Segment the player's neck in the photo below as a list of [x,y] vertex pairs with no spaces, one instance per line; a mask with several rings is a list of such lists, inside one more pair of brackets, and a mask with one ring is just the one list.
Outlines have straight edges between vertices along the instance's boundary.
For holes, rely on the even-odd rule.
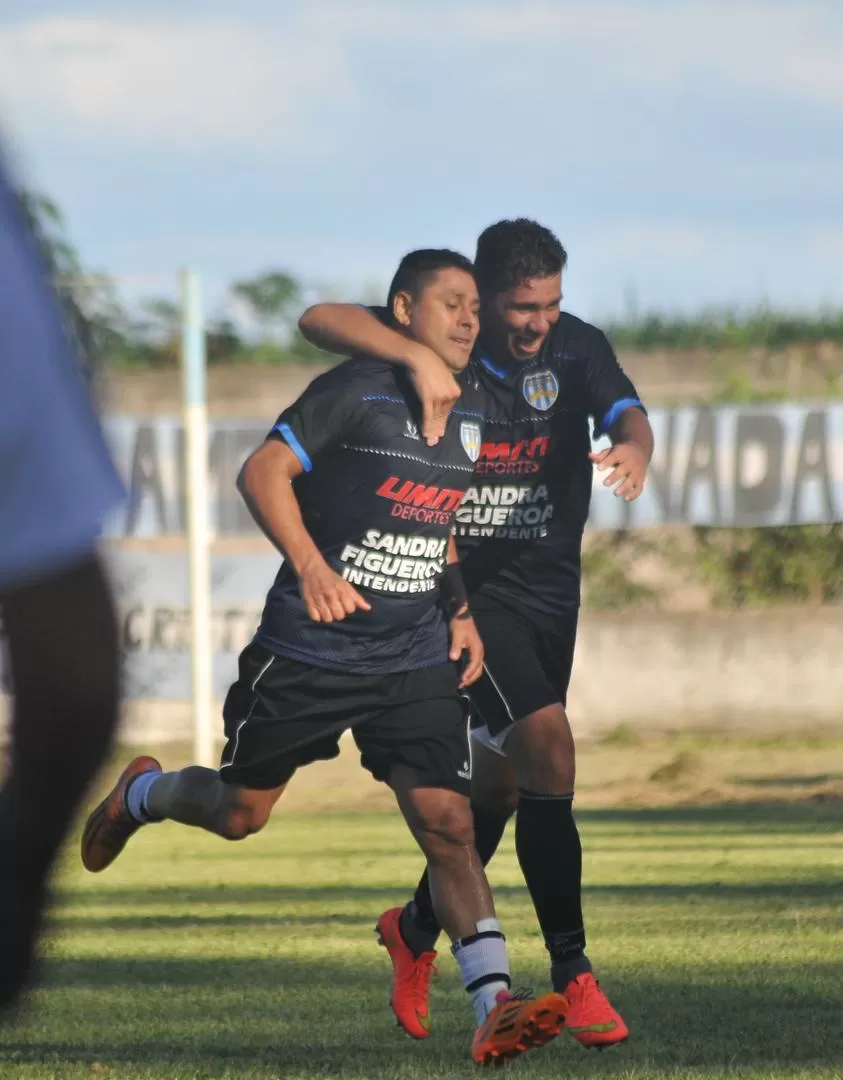
[[515,376],[522,367],[523,363],[512,358],[505,346],[497,346],[482,339],[482,336],[478,341],[475,354],[477,360],[485,367],[499,378],[507,380]]

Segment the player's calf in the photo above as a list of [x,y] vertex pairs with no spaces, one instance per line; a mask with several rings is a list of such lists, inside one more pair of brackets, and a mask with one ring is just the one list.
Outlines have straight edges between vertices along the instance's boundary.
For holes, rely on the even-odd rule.
[[189,766],[177,772],[166,773],[156,778],[151,778],[145,790],[141,779],[129,798],[130,810],[135,805],[137,816],[151,822],[165,819],[204,829],[228,840],[240,840],[261,830],[268,820],[275,801],[283,788],[276,792],[253,791],[224,783],[216,771],[198,766]]
[[97,872],[107,868],[123,850],[131,837],[141,826],[167,820],[202,828],[225,839],[240,840],[261,830],[269,818],[274,803],[284,790],[284,786],[268,791],[252,791],[223,783],[216,771],[198,766],[190,766],[176,772],[163,773],[160,765],[154,758],[140,757],[133,760],[120,776],[114,788],[88,817],[82,836],[82,860],[88,871]]
[[[438,921],[452,939],[454,953],[475,1013],[476,1032],[472,1047],[473,1060],[481,1064],[497,1063],[549,1042],[562,1029],[567,1004],[561,995],[551,994],[541,1005],[529,997],[514,999],[509,992],[510,976],[508,953],[481,860],[474,845],[473,824],[468,795],[423,785],[409,770],[395,769],[390,780],[408,825],[427,858],[432,899]],[[433,952],[415,955],[401,936],[400,913],[395,909],[382,915],[378,928],[393,960],[394,975],[392,1005],[400,1024],[417,1038],[427,1037],[430,1014],[419,1012],[419,996],[415,978],[424,980],[424,1008]]]

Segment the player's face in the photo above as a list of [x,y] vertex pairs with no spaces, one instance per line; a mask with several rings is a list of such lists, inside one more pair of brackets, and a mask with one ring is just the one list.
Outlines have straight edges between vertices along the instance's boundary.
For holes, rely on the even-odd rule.
[[452,371],[459,372],[466,367],[479,331],[479,295],[472,275],[458,268],[448,268],[439,271],[429,279],[417,297],[407,300],[402,321],[413,338],[436,352]]
[[545,278],[528,279],[512,289],[484,298],[483,315],[483,340],[500,358],[507,357],[516,362],[528,362],[538,355],[550,331],[559,318],[562,295],[562,272]]

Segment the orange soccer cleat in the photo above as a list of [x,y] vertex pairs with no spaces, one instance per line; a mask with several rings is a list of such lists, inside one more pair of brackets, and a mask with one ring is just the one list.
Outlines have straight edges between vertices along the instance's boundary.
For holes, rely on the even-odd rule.
[[472,1045],[472,1057],[475,1063],[482,1065],[497,1065],[528,1051],[546,1044],[555,1038],[563,1028],[568,1010],[568,1002],[563,995],[552,992],[535,999],[526,992],[515,994],[502,990],[497,996],[498,1003],[475,1034]]
[[569,983],[564,992],[570,1006],[566,1025],[569,1032],[583,1047],[601,1049],[623,1042],[629,1037],[629,1030],[619,1013],[615,1010],[591,972],[580,975]]
[[430,1034],[429,988],[431,975],[436,973],[435,960],[437,955],[435,951],[424,952],[417,958],[401,937],[399,924],[402,908],[392,908],[383,913],[377,922],[376,929],[380,943],[386,948],[393,966],[393,985],[390,997],[390,1005],[398,1023],[414,1039],[427,1039]]
[[91,872],[99,872],[108,867],[122,851],[129,839],[142,825],[130,816],[125,801],[126,791],[132,781],[139,775],[152,771],[161,773],[162,767],[156,759],[146,756],[139,756],[130,762],[118,779],[113,789],[88,817],[83,832],[81,844],[82,864]]

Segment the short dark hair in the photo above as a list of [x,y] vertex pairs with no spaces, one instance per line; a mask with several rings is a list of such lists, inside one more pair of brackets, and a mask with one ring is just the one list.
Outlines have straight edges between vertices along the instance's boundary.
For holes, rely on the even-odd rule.
[[466,272],[474,276],[474,268],[472,262],[460,253],[447,249],[419,249],[406,254],[402,259],[397,269],[390,286],[387,301],[387,309],[391,315],[395,296],[400,292],[405,292],[414,298],[418,296],[430,278],[441,270],[455,268]]
[[567,252],[553,232],[530,219],[501,220],[485,229],[478,239],[475,261],[475,276],[480,290],[485,293],[499,293],[515,287],[529,279],[549,277],[561,272],[567,263]]

